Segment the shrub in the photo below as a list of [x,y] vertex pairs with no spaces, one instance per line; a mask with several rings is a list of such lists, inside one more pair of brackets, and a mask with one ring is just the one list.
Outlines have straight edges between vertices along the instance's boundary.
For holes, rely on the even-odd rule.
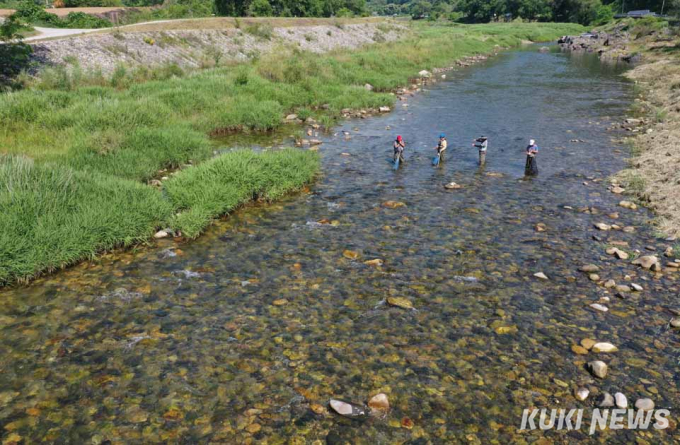
[[256,37],[260,38],[264,40],[271,40],[273,36],[274,32],[272,25],[267,23],[254,23],[249,25],[245,28],[245,32]]

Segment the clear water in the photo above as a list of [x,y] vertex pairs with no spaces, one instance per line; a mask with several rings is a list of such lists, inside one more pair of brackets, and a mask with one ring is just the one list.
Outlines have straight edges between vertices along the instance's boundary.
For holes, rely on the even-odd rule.
[[[620,197],[606,191],[606,177],[624,167],[625,148],[615,141],[622,135],[607,128],[622,119],[633,95],[618,69],[601,65],[595,57],[538,52],[536,46],[503,54],[481,65],[448,74],[448,78],[385,116],[347,122],[322,144],[323,174],[309,191],[272,205],[250,205],[213,226],[204,237],[192,242],[161,241],[156,247],[111,255],[0,294],[0,437],[36,442],[79,443],[217,442],[228,443],[486,443],[533,442],[544,432],[518,432],[524,407],[593,407],[592,398],[580,403],[572,396],[575,388],[625,393],[631,401],[650,396],[659,408],[678,406],[679,334],[668,328],[669,308],[678,308],[678,274],[653,275],[603,253],[607,241],[628,241],[631,250],[666,246],[654,238],[648,213],[617,208]],[[392,408],[387,417],[355,421],[321,411],[331,397],[362,403],[379,391],[388,394]],[[547,433],[557,444],[586,440],[672,442],[674,432],[607,431],[589,438],[587,431]],[[577,356],[570,347],[587,337],[616,344],[620,352],[598,356],[609,364],[610,376],[596,382],[583,367],[598,355]],[[626,274],[646,289],[621,300],[576,270],[587,262],[601,265],[601,277],[623,282]],[[538,140],[540,176],[524,181],[524,148],[529,137]],[[396,133],[407,141],[406,162],[396,173],[388,161]],[[448,156],[438,169],[430,165],[439,132],[449,136]],[[472,140],[483,134],[490,138],[486,168],[478,168]],[[637,227],[634,233],[595,231],[596,221]],[[383,304],[386,297],[407,297],[417,310],[410,311]],[[608,294],[610,312],[602,315],[586,307]],[[364,265],[363,260],[384,259],[383,267]],[[403,201],[404,207],[386,208],[385,201]],[[451,180],[463,185],[461,190],[445,190]],[[404,417],[413,420],[412,430],[400,426]],[[535,272],[544,272],[551,280],[536,280]],[[345,257],[345,250],[357,252],[358,260]],[[537,233],[535,224],[544,223],[549,230]],[[619,211],[617,221],[606,215]]]

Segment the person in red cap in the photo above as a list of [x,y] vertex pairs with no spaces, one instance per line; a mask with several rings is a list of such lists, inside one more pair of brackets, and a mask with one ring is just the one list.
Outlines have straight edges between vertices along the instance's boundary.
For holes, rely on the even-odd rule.
[[404,153],[405,145],[402,136],[398,135],[396,140],[395,140],[393,145],[394,151],[394,161],[396,162],[398,158],[400,162],[404,162],[403,151]]

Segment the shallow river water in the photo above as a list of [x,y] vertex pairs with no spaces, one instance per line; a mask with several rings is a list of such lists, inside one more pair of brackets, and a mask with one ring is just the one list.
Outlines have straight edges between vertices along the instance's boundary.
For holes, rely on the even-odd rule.
[[[600,65],[596,57],[538,52],[534,46],[501,54],[480,65],[448,73],[448,77],[388,115],[347,122],[320,147],[324,173],[308,191],[271,205],[251,205],[226,218],[194,242],[161,241],[158,247],[108,255],[22,287],[0,292],[0,439],[9,442],[103,443],[196,442],[230,443],[575,443],[579,441],[659,443],[675,441],[680,333],[669,327],[672,309],[679,309],[677,273],[646,271],[604,253],[611,241],[628,242],[627,250],[655,248],[660,256],[668,243],[655,239],[648,212],[617,207],[622,196],[609,193],[607,177],[624,167],[628,149],[616,142],[622,133],[608,129],[621,121],[632,99],[632,89],[615,68]],[[575,431],[519,431],[524,408],[592,408],[598,391],[623,392],[631,404],[639,398],[652,398],[658,408],[671,408],[671,427],[664,431]],[[353,421],[328,412],[330,397],[361,403],[380,392],[387,393],[392,408],[386,416]],[[584,263],[600,264],[602,280],[640,284],[645,290],[618,297],[577,270]],[[585,338],[614,343],[618,353],[577,355],[571,348]],[[537,139],[539,177],[523,180],[524,148],[529,138]],[[396,172],[388,161],[396,133],[407,141],[406,163]],[[430,163],[439,132],[447,132],[449,147],[445,161],[435,169]],[[490,138],[486,168],[478,168],[472,139],[483,134]],[[609,374],[603,381],[590,376],[584,365],[595,358],[608,362]],[[636,227],[634,232],[596,231],[594,222]],[[407,297],[415,311],[384,304],[386,297]],[[582,403],[573,396],[576,387],[590,388],[591,396]],[[607,314],[587,307],[609,296]],[[443,188],[451,180],[464,186],[457,191]],[[398,208],[383,205],[389,200],[405,204]],[[382,267],[363,263],[382,258]],[[549,280],[534,277],[542,271]]]

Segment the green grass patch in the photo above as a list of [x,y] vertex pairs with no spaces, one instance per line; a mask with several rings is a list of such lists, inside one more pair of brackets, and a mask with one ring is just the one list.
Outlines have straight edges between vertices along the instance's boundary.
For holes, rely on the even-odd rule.
[[172,214],[172,207],[156,190],[136,182],[109,176],[81,172],[65,167],[52,164],[38,164],[27,158],[18,156],[1,156],[0,164],[0,226],[0,284],[28,280],[44,272],[48,272],[67,266],[85,258],[91,258],[101,251],[145,241],[152,235],[154,230]]
[[197,237],[215,216],[225,214],[254,199],[265,200],[274,200],[302,187],[317,173],[319,165],[319,158],[316,152],[291,149],[276,151],[270,151],[259,154],[245,149],[232,151],[185,171],[164,183],[164,192],[177,210],[182,212],[171,221],[172,228],[189,237]]

